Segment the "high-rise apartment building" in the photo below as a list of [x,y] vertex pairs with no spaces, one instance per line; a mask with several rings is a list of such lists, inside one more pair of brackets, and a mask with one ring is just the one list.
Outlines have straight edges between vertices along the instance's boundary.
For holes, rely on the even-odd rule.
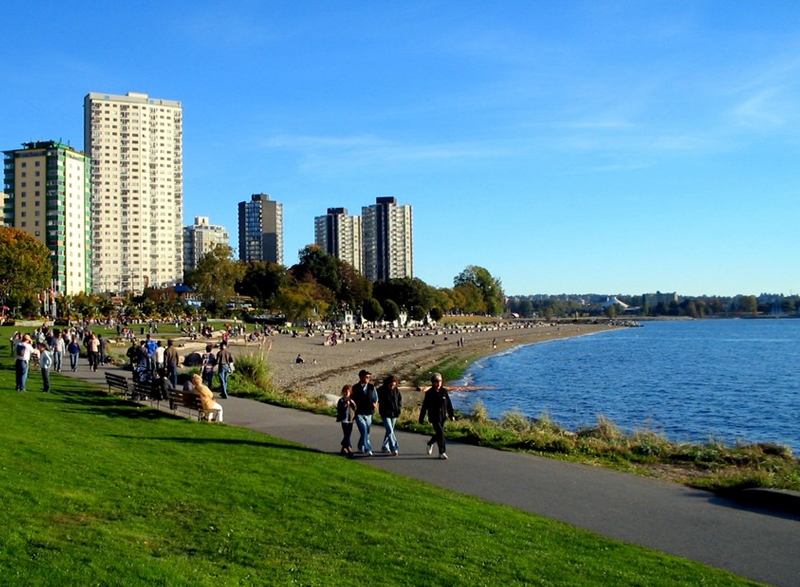
[[53,141],[23,143],[24,149],[5,151],[4,178],[6,196],[3,207],[3,224],[27,232],[49,248],[53,265],[53,290],[70,295],[92,291],[91,268],[90,163],[88,157],[67,145]]
[[325,216],[315,217],[315,243],[329,254],[348,263],[361,273],[362,270],[362,240],[361,219],[358,215],[348,216],[347,208],[328,208]]
[[413,277],[412,209],[411,205],[398,205],[395,197],[377,197],[375,205],[362,207],[363,274],[372,281],[400,278]]
[[195,216],[194,225],[185,226],[183,234],[184,252],[183,256],[184,260],[184,271],[190,271],[195,269],[201,258],[219,244],[225,245],[229,245],[229,236],[227,230],[221,226],[211,225],[208,217],[202,216]]
[[180,102],[150,98],[147,94],[130,92],[123,96],[89,92],[84,101],[84,149],[92,159],[92,265],[94,290],[100,292],[141,292],[146,286],[161,287],[181,283],[183,273],[183,234],[182,106]]
[[244,261],[269,261],[282,264],[284,260],[283,247],[283,205],[271,199],[268,194],[253,194],[250,201],[240,202],[238,210],[239,232],[239,258]]

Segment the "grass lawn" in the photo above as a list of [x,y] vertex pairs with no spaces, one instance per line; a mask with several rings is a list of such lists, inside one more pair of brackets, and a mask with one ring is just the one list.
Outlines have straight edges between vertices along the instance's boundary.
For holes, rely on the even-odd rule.
[[53,394],[42,394],[39,371],[32,371],[26,394],[13,391],[14,373],[6,344],[0,360],[0,399],[5,411],[0,433],[0,586],[103,586],[366,585],[535,585],[598,586],[753,585],[748,581],[695,563],[605,539],[570,526],[449,492],[334,456],[322,454],[244,429],[184,420],[111,397],[80,382],[53,374]]

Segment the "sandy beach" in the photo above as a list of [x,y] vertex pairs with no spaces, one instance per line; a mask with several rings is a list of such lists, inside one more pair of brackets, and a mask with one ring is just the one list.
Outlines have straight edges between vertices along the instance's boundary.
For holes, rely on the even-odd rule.
[[[356,383],[358,370],[365,368],[371,371],[376,382],[390,374],[397,374],[402,378],[410,373],[429,370],[445,359],[457,358],[466,364],[483,356],[503,351],[516,346],[563,338],[586,335],[619,327],[606,324],[540,324],[523,326],[511,325],[462,328],[448,327],[439,329],[411,331],[401,330],[371,330],[350,334],[352,342],[340,343],[333,346],[325,345],[325,334],[293,337],[289,334],[278,334],[267,338],[261,347],[258,343],[246,343],[240,339],[231,341],[230,350],[237,356],[261,352],[273,369],[273,382],[278,389],[302,392],[317,395],[338,394],[343,385]],[[295,362],[298,354],[305,361],[301,364]],[[463,346],[457,344],[463,339]]]

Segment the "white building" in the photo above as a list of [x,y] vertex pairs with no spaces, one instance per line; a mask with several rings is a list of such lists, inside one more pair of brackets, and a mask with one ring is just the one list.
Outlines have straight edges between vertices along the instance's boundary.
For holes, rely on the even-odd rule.
[[48,247],[53,265],[53,278],[52,287],[54,291],[71,295],[92,291],[91,268],[90,168],[88,157],[67,145],[53,141],[23,143],[24,149],[5,151],[5,199],[3,209],[4,225],[24,231]]
[[229,236],[227,231],[224,227],[210,224],[208,217],[202,216],[196,216],[194,220],[194,225],[185,226],[183,230],[183,239],[184,251],[183,255],[184,263],[184,271],[190,271],[195,269],[201,258],[219,244],[229,246]]
[[183,224],[182,107],[180,102],[150,98],[147,94],[129,92],[125,96],[96,93],[87,94],[84,101],[84,149],[92,159],[92,261],[93,283],[96,292],[141,292],[146,286],[161,287],[180,283],[183,273]]
[[375,204],[362,209],[363,274],[372,281],[400,278],[413,278],[412,205],[398,205],[395,197],[378,197]]
[[352,265],[357,271],[362,272],[363,268],[362,259],[362,232],[361,217],[355,215],[350,217],[346,208],[328,208],[326,215],[315,217],[315,243],[329,254]]

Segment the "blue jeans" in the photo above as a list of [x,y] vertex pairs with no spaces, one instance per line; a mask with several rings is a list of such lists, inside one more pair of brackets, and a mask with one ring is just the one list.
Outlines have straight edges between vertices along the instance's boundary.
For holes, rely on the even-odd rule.
[[385,429],[385,436],[383,441],[382,450],[388,450],[392,452],[398,452],[399,447],[394,430],[396,424],[397,418],[387,418],[383,418],[383,425]]
[[17,358],[15,368],[16,366],[16,391],[26,391],[26,386],[28,374],[29,366],[29,362]]
[[356,424],[360,433],[360,437],[358,445],[358,449],[366,453],[372,452],[372,448],[370,440],[370,432],[372,421],[372,414],[356,414]]
[[79,354],[75,353],[70,353],[70,364],[72,371],[76,371],[77,370],[77,366]]
[[167,367],[168,372],[168,376],[173,386],[173,388],[177,388],[178,365],[173,363],[169,363]]
[[50,378],[49,369],[41,368],[41,373],[43,385],[43,392],[50,392]]
[[62,352],[58,351],[53,351],[53,367],[57,372],[61,372],[62,360]]
[[228,379],[230,371],[230,368],[228,364],[223,364],[219,366],[219,372],[218,372],[222,387],[221,397],[225,400],[228,396]]

